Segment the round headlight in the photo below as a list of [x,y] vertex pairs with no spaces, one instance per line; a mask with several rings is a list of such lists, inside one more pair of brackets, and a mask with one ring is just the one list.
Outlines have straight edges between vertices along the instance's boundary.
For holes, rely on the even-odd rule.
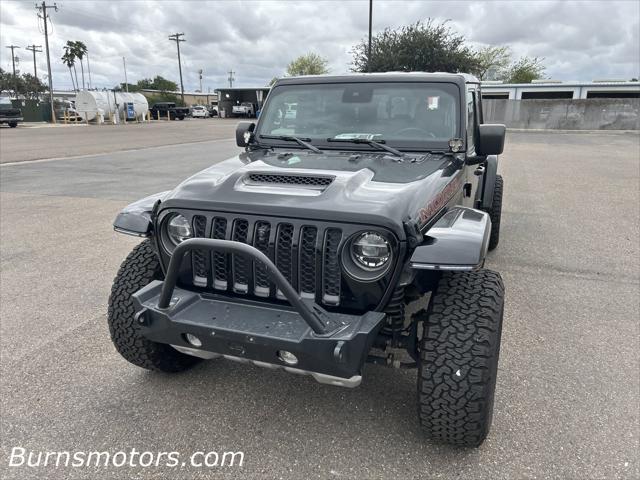
[[391,248],[388,241],[384,237],[377,233],[371,232],[365,232],[358,236],[351,244],[351,254],[352,258],[357,265],[367,270],[378,270],[386,266],[391,256]]
[[166,230],[167,236],[171,243],[176,246],[183,241],[193,237],[193,231],[187,219],[178,213],[170,218],[167,224]]

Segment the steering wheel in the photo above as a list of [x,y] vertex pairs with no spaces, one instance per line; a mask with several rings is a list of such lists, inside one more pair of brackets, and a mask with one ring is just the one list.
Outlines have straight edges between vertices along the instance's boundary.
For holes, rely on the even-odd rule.
[[425,134],[431,138],[436,138],[436,137],[433,133],[417,127],[409,127],[402,129],[395,132],[391,135],[399,135],[405,132],[409,132],[413,131],[417,132],[421,134]]

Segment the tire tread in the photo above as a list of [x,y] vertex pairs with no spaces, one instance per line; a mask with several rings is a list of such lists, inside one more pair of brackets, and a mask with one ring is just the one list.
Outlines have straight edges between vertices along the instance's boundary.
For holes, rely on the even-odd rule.
[[474,272],[447,272],[443,274],[425,315],[418,374],[418,398],[420,423],[428,435],[435,440],[460,446],[478,446],[484,441],[490,428],[500,343],[504,297],[504,288],[500,274],[487,270],[481,270]]
[[140,331],[140,326],[134,321],[135,309],[131,295],[154,280],[162,278],[162,273],[157,256],[152,248],[149,240],[145,240],[136,246],[121,265],[114,280],[108,304],[108,321],[111,338],[116,349],[126,360],[135,365],[146,369],[167,372],[178,372],[189,368],[198,362],[198,358],[182,354],[169,345],[153,342],[145,338]]

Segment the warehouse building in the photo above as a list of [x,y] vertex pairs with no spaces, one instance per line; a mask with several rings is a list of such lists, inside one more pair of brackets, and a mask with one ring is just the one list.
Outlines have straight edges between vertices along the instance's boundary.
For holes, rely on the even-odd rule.
[[541,80],[523,84],[507,84],[492,81],[482,83],[482,99],[505,99],[516,100],[539,99],[579,99],[602,98],[640,98],[640,81],[595,80],[591,82],[564,82],[548,80]]

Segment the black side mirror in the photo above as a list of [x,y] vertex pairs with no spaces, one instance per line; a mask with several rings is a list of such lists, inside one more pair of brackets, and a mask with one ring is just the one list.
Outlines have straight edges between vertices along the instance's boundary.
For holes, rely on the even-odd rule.
[[479,127],[479,132],[477,148],[477,154],[482,156],[493,155],[498,155],[503,152],[506,133],[506,129],[505,125],[497,124],[481,124]]
[[246,121],[242,121],[244,122],[239,122],[236,128],[236,143],[238,147],[245,147],[252,143],[253,137],[253,132],[255,127],[255,123]]

